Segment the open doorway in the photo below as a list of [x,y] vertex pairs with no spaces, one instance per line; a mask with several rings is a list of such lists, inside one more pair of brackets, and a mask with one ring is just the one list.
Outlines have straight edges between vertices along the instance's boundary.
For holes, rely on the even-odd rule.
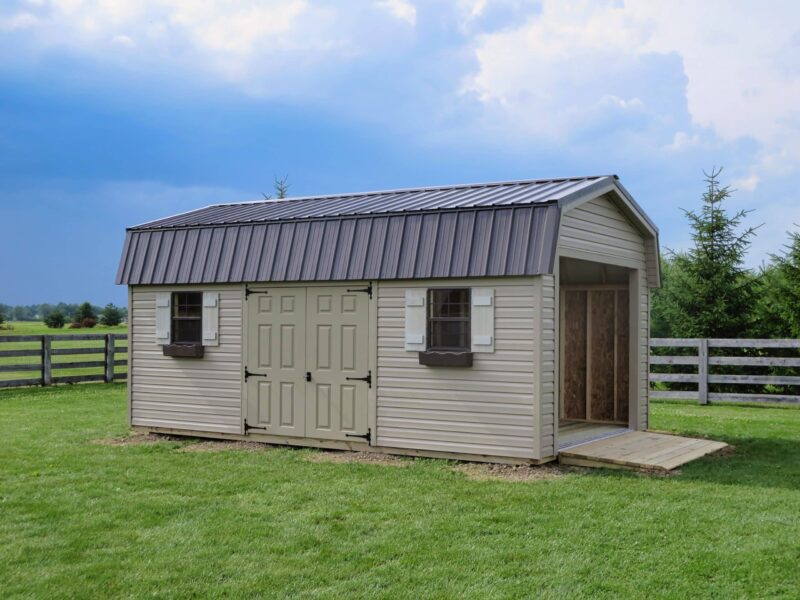
[[629,270],[622,267],[562,257],[560,264],[560,346],[561,352],[559,426],[559,449],[628,431],[630,387],[630,314]]

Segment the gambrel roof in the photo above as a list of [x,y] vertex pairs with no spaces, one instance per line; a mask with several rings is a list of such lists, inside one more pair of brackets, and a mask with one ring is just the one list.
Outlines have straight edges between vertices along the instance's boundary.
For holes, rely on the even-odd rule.
[[644,235],[657,240],[656,228],[614,176],[583,177],[445,186],[214,205],[128,228],[116,283],[134,285],[298,281],[371,280],[535,275],[553,273],[561,212],[572,205],[610,193],[620,198]]

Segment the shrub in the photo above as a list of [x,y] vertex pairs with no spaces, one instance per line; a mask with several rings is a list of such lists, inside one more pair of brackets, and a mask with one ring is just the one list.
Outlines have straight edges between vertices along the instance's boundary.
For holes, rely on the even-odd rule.
[[117,326],[122,322],[123,314],[121,310],[110,302],[102,311],[100,317],[100,324],[107,326]]
[[69,324],[69,329],[78,329],[82,328],[82,327],[81,323],[78,323],[74,322]]
[[3,325],[5,322],[5,317],[1,312],[0,314],[0,325]]
[[59,329],[63,328],[66,321],[64,314],[59,311],[54,311],[48,315],[44,318],[44,322],[47,327],[53,329]]
[[88,318],[83,318],[80,323],[80,325],[84,328],[93,328],[97,324],[97,320],[96,319],[87,317]]

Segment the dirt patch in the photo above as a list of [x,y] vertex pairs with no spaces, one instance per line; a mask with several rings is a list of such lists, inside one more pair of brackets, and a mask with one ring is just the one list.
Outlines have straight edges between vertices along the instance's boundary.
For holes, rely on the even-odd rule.
[[264,443],[246,441],[224,440],[206,440],[184,446],[179,450],[182,452],[213,452],[235,450],[235,451],[256,452],[269,450],[273,447]]
[[308,461],[320,463],[361,463],[400,467],[406,467],[413,463],[413,458],[409,458],[373,452],[328,451],[319,451],[307,456]]
[[735,455],[736,451],[736,447],[732,445],[728,444],[728,445],[708,455],[709,457],[718,458],[727,458]]
[[512,465],[485,463],[465,463],[455,466],[454,470],[464,474],[472,481],[510,481],[521,482],[526,481],[549,480],[560,478],[572,473],[584,471],[577,468],[561,466],[557,464],[529,465]]
[[164,434],[144,433],[134,433],[130,435],[116,438],[107,438],[95,440],[92,443],[100,445],[111,446],[131,446],[158,443],[172,441],[184,441],[191,438]]

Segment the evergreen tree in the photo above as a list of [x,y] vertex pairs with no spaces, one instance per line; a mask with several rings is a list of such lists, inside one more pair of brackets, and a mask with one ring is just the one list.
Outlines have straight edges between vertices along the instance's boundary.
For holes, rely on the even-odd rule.
[[755,307],[756,314],[753,334],[760,337],[800,337],[800,232],[789,233],[790,238],[785,251],[779,255],[773,255],[771,263],[761,271],[758,299]]
[[77,307],[74,316],[74,322],[79,323],[86,319],[96,319],[96,313],[94,307],[88,302],[84,302]]
[[122,322],[123,314],[121,310],[112,303],[109,303],[102,311],[100,315],[100,324],[107,326],[117,326]]
[[[282,178],[274,177],[273,187],[275,192],[275,199],[284,199],[287,197],[290,186],[288,182],[288,174]],[[273,198],[272,194],[267,194],[262,192],[263,199],[269,200]]]
[[719,185],[720,169],[705,173],[707,188],[702,198],[702,207],[699,212],[684,210],[692,231],[693,247],[684,253],[673,253],[667,283],[656,295],[657,317],[670,324],[671,335],[678,337],[700,337],[735,338],[747,335],[751,322],[756,280],[743,264],[745,255],[755,230],[752,226],[742,230],[742,221],[750,211],[742,210],[730,216],[722,205],[732,195],[729,187]]

